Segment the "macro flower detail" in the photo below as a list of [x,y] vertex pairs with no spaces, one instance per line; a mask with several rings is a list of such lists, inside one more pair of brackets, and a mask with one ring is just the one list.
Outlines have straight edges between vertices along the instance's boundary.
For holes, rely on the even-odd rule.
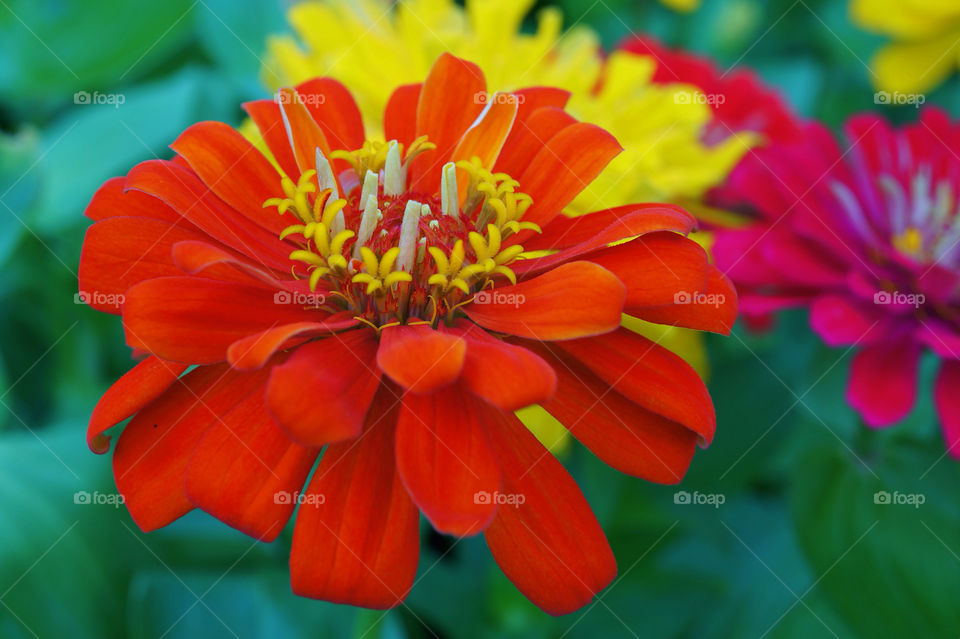
[[728,333],[736,316],[736,293],[698,245],[686,237],[696,224],[684,210],[668,204],[630,204],[569,219],[560,213],[621,149],[612,134],[565,114],[566,92],[550,88],[521,89],[482,104],[473,97],[487,88],[480,67],[445,53],[434,63],[422,84],[399,86],[387,100],[382,137],[367,135],[351,93],[336,80],[319,77],[245,106],[266,144],[266,155],[227,124],[201,121],[173,142],[174,160],[149,160],[101,186],[86,211],[94,223],[86,234],[80,266],[80,288],[124,295],[96,298],[93,307],[122,316],[127,343],[142,360],[106,392],[91,416],[87,442],[96,453],[109,450],[108,429],[130,417],[117,438],[113,461],[116,483],[135,522],[146,532],[164,526],[197,507],[258,540],[274,541],[300,505],[293,528],[290,568],[293,591],[304,596],[379,609],[398,605],[412,587],[419,557],[419,513],[439,532],[459,536],[483,534],[496,562],[521,592],[550,614],[566,614],[584,605],[613,579],[617,564],[602,530],[576,483],[513,413],[539,404],[610,467],[662,484],[680,481],[698,444],[709,445],[716,425],[712,401],[697,373],[677,355],[620,326],[624,312],[658,324]]
[[925,92],[940,85],[960,64],[960,7],[955,2],[920,0],[851,0],[850,13],[852,21],[868,30],[891,37],[893,41],[881,47],[871,61],[872,80],[878,89],[889,92]]
[[[562,208],[566,216],[641,202],[671,202],[701,217],[707,209],[695,206],[707,191],[721,183],[754,141],[750,133],[716,139],[705,139],[714,124],[710,106],[683,100],[696,88],[688,84],[653,82],[657,61],[618,49],[603,55],[599,35],[581,22],[565,28],[560,8],[548,6],[537,12],[533,34],[520,28],[534,4],[533,0],[468,0],[461,5],[453,0],[411,0],[399,3],[383,1],[310,0],[293,4],[287,13],[294,35],[270,36],[261,76],[271,90],[327,73],[351,86],[368,131],[382,132],[391,88],[398,83],[420,83],[437,56],[448,51],[478,64],[486,72],[488,89],[470,98],[483,103],[525,86],[551,86],[570,93],[563,112],[542,112],[532,121],[549,133],[577,118],[598,125],[615,136],[623,149]],[[685,358],[705,377],[708,373],[707,355],[700,334],[678,327],[666,327],[630,317],[628,326]],[[564,429],[540,411],[524,411],[522,418],[552,450],[562,451],[569,442]],[[260,136],[254,126],[243,130],[252,140]]]
[[818,124],[807,124],[801,141],[770,146],[749,156],[726,191],[758,216],[746,229],[718,231],[714,251],[718,265],[738,284],[744,316],[763,316],[785,307],[808,307],[812,329],[829,345],[855,348],[846,398],[871,427],[885,427],[905,418],[915,402],[919,361],[923,351],[932,351],[942,362],[933,392],[949,454],[960,458],[960,363],[960,325],[958,321],[957,276],[960,227],[958,216],[960,161],[953,150],[960,144],[960,127],[940,110],[926,109],[917,123],[897,129],[877,115],[852,117],[845,126],[849,149],[842,149],[826,128]]

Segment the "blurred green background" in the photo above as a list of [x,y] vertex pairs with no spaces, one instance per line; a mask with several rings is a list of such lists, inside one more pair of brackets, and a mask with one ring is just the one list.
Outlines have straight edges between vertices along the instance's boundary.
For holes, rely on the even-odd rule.
[[[163,530],[143,536],[123,508],[110,503],[75,504],[76,492],[113,495],[110,460],[88,452],[83,437],[89,412],[104,389],[131,365],[119,321],[75,302],[77,263],[87,221],[81,213],[99,183],[145,159],[171,156],[166,146],[187,125],[200,119],[241,120],[240,101],[265,96],[257,78],[265,34],[285,30],[283,4],[275,0],[173,0],[138,4],[119,0],[0,0],[0,551],[0,638],[39,637],[572,637],[955,637],[960,631],[960,500],[957,464],[945,456],[927,392],[908,421],[883,433],[865,430],[842,399],[850,353],[827,349],[811,336],[802,315],[784,315],[771,332],[756,336],[739,328],[732,337],[708,340],[719,423],[715,445],[699,453],[681,487],[654,486],[609,470],[577,446],[562,459],[578,480],[610,538],[621,569],[615,583],[593,604],[565,618],[549,618],[524,599],[497,569],[480,539],[457,541],[426,532],[418,581],[406,605],[386,614],[299,599],[290,595],[286,562],[290,532],[271,545],[259,544],[197,512]],[[669,43],[710,55],[725,67],[734,63],[754,67],[802,113],[835,126],[851,113],[875,108],[865,63],[881,40],[853,27],[842,0],[707,0],[695,14],[675,14],[651,0],[565,0],[566,23],[590,23],[610,46],[633,31],[654,33]],[[874,504],[875,491],[924,495],[922,506]],[[960,96],[956,77],[927,98],[956,112]],[[78,91],[122,96],[122,104],[83,104]],[[720,506],[674,503],[678,489],[720,502]],[[916,117],[912,107],[889,107],[884,112],[898,121]],[[922,384],[931,386],[931,366],[926,366]]]

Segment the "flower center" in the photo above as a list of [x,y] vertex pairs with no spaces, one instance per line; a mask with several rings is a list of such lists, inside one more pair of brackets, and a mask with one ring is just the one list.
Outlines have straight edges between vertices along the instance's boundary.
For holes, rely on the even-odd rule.
[[849,221],[860,235],[877,244],[888,243],[900,254],[924,264],[939,262],[947,266],[960,264],[960,211],[957,194],[949,180],[933,181],[930,169],[920,167],[906,186],[898,179],[889,175],[882,175],[877,178],[878,189],[883,199],[885,218],[889,227],[887,235],[876,233],[871,218],[851,189],[842,183],[834,182],[831,187]]
[[541,231],[536,224],[520,221],[533,199],[517,190],[519,184],[505,173],[491,173],[476,156],[469,161],[450,162],[441,167],[440,194],[409,191],[407,177],[411,159],[435,146],[422,137],[413,141],[406,150],[396,141],[366,141],[360,150],[330,152],[330,160],[345,160],[353,167],[336,178],[329,160],[316,149],[316,169],[304,172],[296,183],[284,176],[281,182],[285,197],[266,200],[264,207],[275,206],[281,214],[290,212],[300,222],[285,228],[279,237],[292,245],[293,275],[308,278],[310,289],[328,292],[327,299],[378,329],[388,325],[418,321],[435,325],[443,318],[451,322],[458,308],[472,300],[476,292],[516,278],[509,266],[524,250],[519,244],[503,245],[506,238],[523,230]]

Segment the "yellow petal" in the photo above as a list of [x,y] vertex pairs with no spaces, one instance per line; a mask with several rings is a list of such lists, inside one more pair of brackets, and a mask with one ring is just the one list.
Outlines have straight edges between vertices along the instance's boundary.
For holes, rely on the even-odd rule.
[[897,39],[917,41],[937,36],[945,30],[945,26],[960,19],[960,4],[949,0],[852,0],[850,7],[850,15],[853,22],[868,30],[893,36]]
[[538,405],[534,405],[516,411],[516,415],[548,450],[555,454],[562,454],[569,448],[571,436],[566,428],[559,421]]
[[[891,43],[880,49],[875,55],[872,62],[875,86],[881,91],[906,93],[922,93],[936,87],[950,74],[957,64],[958,38],[960,34],[952,32],[944,36],[926,41],[914,43]],[[892,101],[896,101],[896,96],[892,96]]]
[[684,12],[691,12],[699,8],[700,4],[700,0],[661,0],[662,3],[672,9]]

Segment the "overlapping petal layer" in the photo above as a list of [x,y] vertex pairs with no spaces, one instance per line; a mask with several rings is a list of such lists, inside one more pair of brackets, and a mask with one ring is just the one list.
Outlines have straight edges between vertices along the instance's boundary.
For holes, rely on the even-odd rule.
[[[602,531],[571,477],[512,414],[518,409],[540,403],[610,466],[656,482],[676,483],[686,470],[696,443],[709,444],[716,426],[712,404],[700,377],[678,356],[620,326],[624,311],[661,324],[728,332],[736,312],[736,295],[699,246],[685,237],[695,225],[690,215],[673,205],[632,205],[570,219],[561,213],[620,149],[611,135],[560,111],[567,94],[546,87],[503,94],[503,101],[483,107],[472,98],[487,87],[479,67],[447,54],[437,59],[424,84],[397,88],[384,119],[392,141],[365,140],[358,107],[341,83],[323,78],[278,93],[281,99],[246,104],[270,153],[266,155],[224,124],[200,122],[174,142],[177,160],[147,162],[102,186],[88,209],[92,224],[81,259],[81,287],[115,294],[115,302],[97,307],[122,316],[128,345],[149,356],[106,392],[90,421],[90,448],[107,451],[106,430],[127,418],[113,457],[116,481],[137,524],[147,531],[167,524],[195,507],[260,540],[275,539],[298,506],[290,563],[292,585],[297,594],[376,608],[396,606],[412,586],[418,555],[418,512],[440,532],[461,536],[484,533],[496,560],[519,589],[550,614],[571,613],[609,583],[617,567]],[[526,123],[554,131],[545,140],[519,133]],[[714,305],[685,302],[687,294],[727,296]]]

